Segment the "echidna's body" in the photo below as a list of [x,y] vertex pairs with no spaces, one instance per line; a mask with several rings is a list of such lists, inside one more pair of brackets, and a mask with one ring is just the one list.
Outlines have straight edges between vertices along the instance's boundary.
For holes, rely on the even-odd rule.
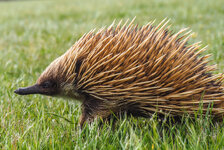
[[127,112],[144,116],[149,116],[152,112],[157,112],[161,114],[169,113],[173,115],[181,115],[187,112],[191,114],[199,109],[199,104],[203,102],[203,111],[207,110],[209,104],[213,104],[212,114],[216,117],[221,117],[224,112],[223,106],[224,98],[222,82],[223,78],[221,74],[213,76],[210,72],[216,67],[207,65],[207,61],[208,55],[201,57],[198,55],[203,51],[198,44],[188,45],[186,44],[189,38],[189,33],[182,34],[187,30],[184,29],[175,34],[168,31],[166,24],[162,22],[158,26],[154,26],[150,23],[139,28],[131,24],[120,26],[120,22],[117,26],[112,25],[106,29],[102,29],[95,33],[92,31],[85,35],[79,40],[63,55],[52,62],[39,78],[36,85],[28,88],[23,88],[16,91],[16,93],[23,94],[31,94],[36,93],[50,95],[62,95],[71,97],[82,101],[83,113],[81,119],[81,125],[86,120],[98,116],[105,118],[112,113]]

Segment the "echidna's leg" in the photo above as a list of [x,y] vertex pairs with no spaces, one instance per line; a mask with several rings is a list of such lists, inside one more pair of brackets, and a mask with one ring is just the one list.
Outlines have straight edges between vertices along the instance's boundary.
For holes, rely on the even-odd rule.
[[81,128],[86,123],[90,123],[97,117],[98,117],[104,120],[106,118],[110,115],[111,115],[111,112],[101,106],[103,106],[107,107],[104,105],[102,105],[103,102],[93,98],[88,97],[88,99],[84,100],[83,104],[82,105],[82,115],[80,117],[80,121],[79,119],[80,123],[79,121]]
[[94,119],[94,117],[91,112],[89,108],[84,104],[86,103],[83,103],[82,106],[82,113],[79,120],[80,127],[82,128],[86,122],[87,122],[91,123]]

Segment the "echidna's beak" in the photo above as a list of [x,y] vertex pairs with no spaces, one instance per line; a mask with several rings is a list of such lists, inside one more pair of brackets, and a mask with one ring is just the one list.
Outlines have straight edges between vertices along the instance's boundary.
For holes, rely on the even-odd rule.
[[35,84],[35,85],[23,88],[20,88],[14,91],[16,94],[22,95],[35,94],[39,94],[40,93],[40,89],[39,85]]

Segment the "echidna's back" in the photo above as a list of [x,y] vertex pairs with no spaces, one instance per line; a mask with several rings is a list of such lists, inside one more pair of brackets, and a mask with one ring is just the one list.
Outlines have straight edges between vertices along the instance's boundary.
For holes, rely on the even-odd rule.
[[222,83],[223,79],[222,74],[214,75],[210,73],[216,66],[208,66],[207,62],[208,55],[201,57],[199,55],[205,48],[201,49],[198,43],[187,45],[187,42],[191,35],[184,29],[175,34],[171,33],[166,26],[167,22],[165,23],[161,22],[158,26],[154,26],[150,23],[142,27],[135,26],[131,23],[127,25],[120,26],[120,22],[117,26],[112,25],[106,29],[101,29],[95,35],[92,31],[81,38],[70,50],[66,55],[73,56],[72,61],[76,60],[76,83],[77,89],[97,99],[105,102],[108,106],[115,107],[132,107],[134,104],[136,109],[140,109],[144,113],[159,111],[160,113],[169,112],[173,114],[183,113],[185,109],[189,113],[198,110],[199,103],[203,102],[204,110],[206,111],[209,103],[213,103],[213,110],[216,115],[221,115],[223,111],[222,104],[224,99]]

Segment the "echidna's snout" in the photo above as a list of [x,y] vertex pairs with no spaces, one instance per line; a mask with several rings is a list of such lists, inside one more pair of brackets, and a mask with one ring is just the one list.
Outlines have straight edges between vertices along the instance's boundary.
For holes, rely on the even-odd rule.
[[39,84],[38,83],[32,86],[21,88],[18,89],[14,91],[17,94],[22,95],[37,94],[48,95],[50,96],[57,95],[59,92],[60,91],[58,85],[57,87],[57,83],[52,81],[47,81],[43,82]]
[[39,89],[41,89],[39,85],[35,84],[35,85],[27,87],[21,88],[18,89],[14,91],[15,93],[21,95],[36,94],[41,94],[41,90]]

